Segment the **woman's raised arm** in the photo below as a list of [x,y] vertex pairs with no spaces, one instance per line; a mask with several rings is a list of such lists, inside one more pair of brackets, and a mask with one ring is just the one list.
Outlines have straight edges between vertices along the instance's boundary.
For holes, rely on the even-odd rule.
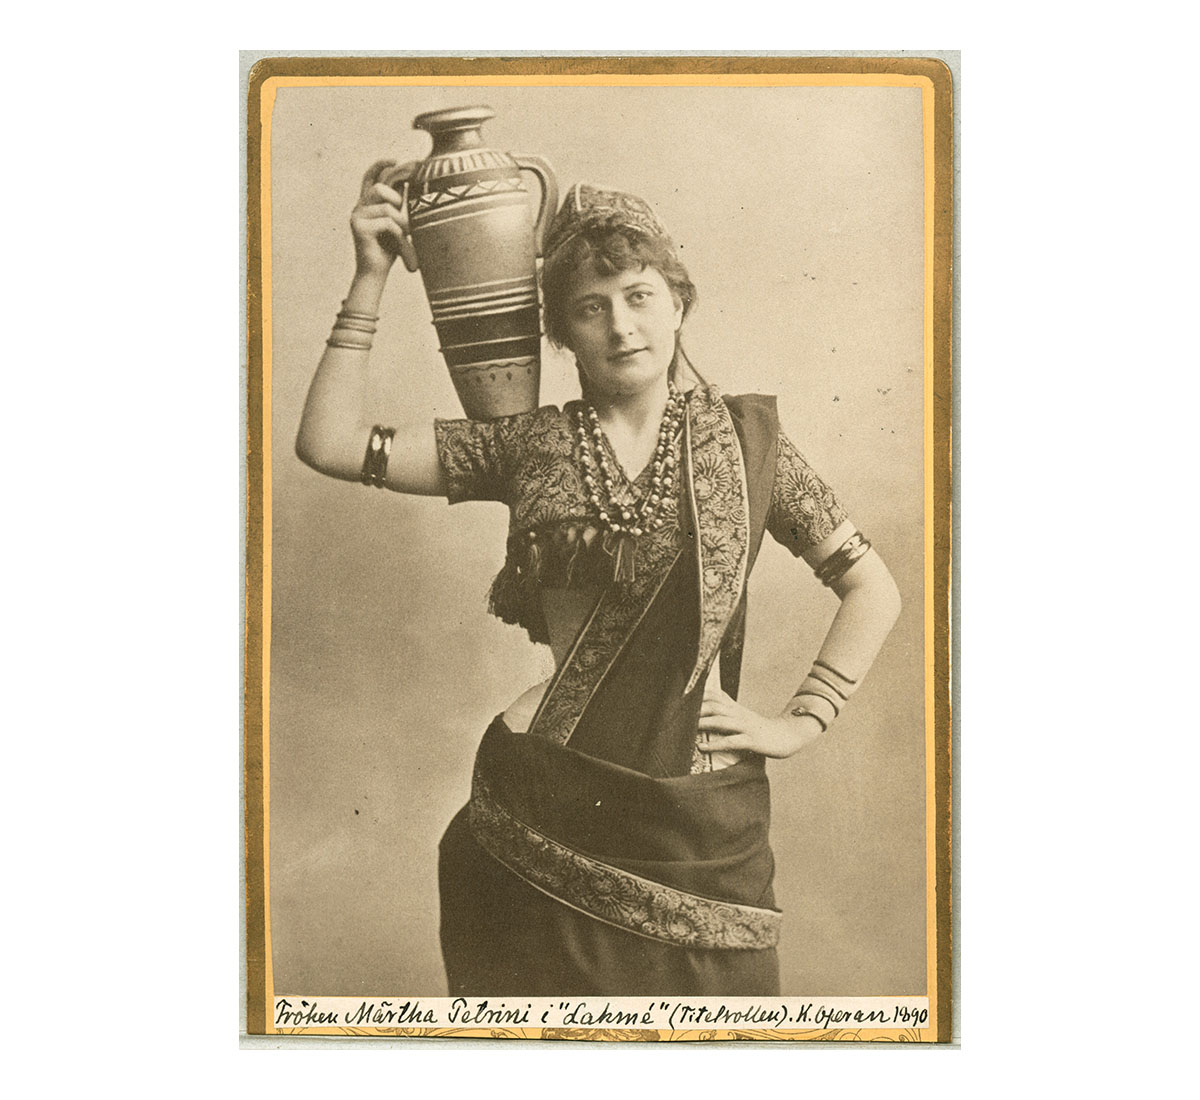
[[[350,218],[356,254],[356,273],[309,390],[296,441],[296,453],[307,465],[330,477],[359,482],[375,422],[367,413],[365,402],[370,343],[383,291],[407,226],[401,195],[382,181],[396,164],[386,160],[374,163],[364,177],[360,198]],[[445,489],[435,447],[432,425],[419,428],[389,425],[382,426],[395,429],[384,485],[399,492],[439,496]]]

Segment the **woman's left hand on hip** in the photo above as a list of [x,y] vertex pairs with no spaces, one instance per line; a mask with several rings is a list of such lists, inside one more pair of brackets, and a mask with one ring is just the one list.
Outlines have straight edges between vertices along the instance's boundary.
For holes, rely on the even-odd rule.
[[744,706],[716,686],[709,686],[704,692],[698,729],[709,734],[708,738],[698,743],[699,751],[708,753],[722,751],[747,751],[774,758],[790,757],[822,732],[820,723],[810,716],[784,716],[769,718]]

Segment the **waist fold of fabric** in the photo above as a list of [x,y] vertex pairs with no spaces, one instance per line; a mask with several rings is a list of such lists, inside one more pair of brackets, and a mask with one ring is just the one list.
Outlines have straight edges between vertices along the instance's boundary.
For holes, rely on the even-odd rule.
[[634,933],[681,946],[717,949],[762,949],[776,945],[780,920],[771,889],[774,865],[769,845],[769,785],[761,758],[752,758],[719,771],[664,778],[653,777],[526,734],[514,734],[498,717],[485,734],[476,759],[470,814],[472,832],[481,847],[529,884],[581,912]]

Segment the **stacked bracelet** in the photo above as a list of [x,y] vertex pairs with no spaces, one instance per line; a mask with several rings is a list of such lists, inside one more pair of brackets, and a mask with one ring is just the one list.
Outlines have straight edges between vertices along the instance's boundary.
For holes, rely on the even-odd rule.
[[378,316],[348,310],[343,301],[343,308],[339,311],[331,334],[327,342],[327,346],[366,351],[372,347],[372,337],[377,329]]
[[384,488],[389,457],[395,429],[389,429],[376,425],[370,435],[361,475],[362,484]]
[[830,723],[824,719],[814,711],[799,706],[790,710],[791,715],[797,717],[801,717],[805,716],[813,718],[819,725],[822,733],[827,732]]
[[799,699],[804,697],[823,700],[829,706],[833,713],[835,719],[839,716],[841,708],[839,704],[826,693],[809,689],[804,684],[795,694],[794,698]]
[[[845,675],[826,662],[818,658],[793,698],[797,700],[805,698],[820,699],[831,708],[834,720],[839,716],[842,707],[857,686],[858,681]],[[824,732],[832,720],[826,721],[808,706],[801,704],[790,709],[790,713],[795,716],[809,715],[820,723]]]
[[855,563],[863,557],[871,548],[871,544],[861,533],[857,531],[815,569],[815,575],[824,585],[831,586],[843,577]]
[[837,677],[841,681],[851,688],[857,687],[858,682],[856,679],[852,679],[840,672],[829,664],[818,658],[814,660],[814,667],[823,669]]

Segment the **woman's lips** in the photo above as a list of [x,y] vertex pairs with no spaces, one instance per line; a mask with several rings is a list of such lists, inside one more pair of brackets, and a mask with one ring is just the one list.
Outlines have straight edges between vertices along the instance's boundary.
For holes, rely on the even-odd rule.
[[610,361],[619,362],[627,360],[645,350],[644,348],[632,348],[613,353],[610,357]]

